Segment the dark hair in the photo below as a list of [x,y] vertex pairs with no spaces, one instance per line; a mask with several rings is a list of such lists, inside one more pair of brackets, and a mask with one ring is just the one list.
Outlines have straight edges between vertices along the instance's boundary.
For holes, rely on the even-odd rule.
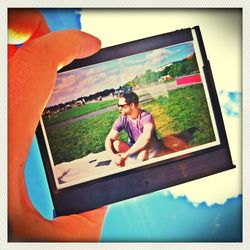
[[133,103],[137,106],[139,102],[139,99],[136,93],[132,92],[127,92],[129,93],[121,93],[119,96],[119,98],[124,98],[127,104],[129,104]]

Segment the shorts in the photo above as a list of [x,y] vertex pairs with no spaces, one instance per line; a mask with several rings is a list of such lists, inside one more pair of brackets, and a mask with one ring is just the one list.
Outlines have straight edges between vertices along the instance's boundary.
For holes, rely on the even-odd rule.
[[[150,144],[149,153],[148,159],[154,158],[160,150],[161,149],[161,145],[159,141],[157,140],[159,139],[153,139]],[[136,160],[139,153],[135,153],[131,155],[128,157]],[[133,146],[134,142],[133,144],[131,141],[128,141],[127,143],[130,147]]]

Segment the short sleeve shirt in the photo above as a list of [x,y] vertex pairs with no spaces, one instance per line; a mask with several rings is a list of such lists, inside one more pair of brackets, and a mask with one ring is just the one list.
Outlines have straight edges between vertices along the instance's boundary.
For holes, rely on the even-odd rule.
[[[148,111],[142,110],[141,111],[141,112],[137,119],[133,122],[126,116],[122,115],[116,120],[112,128],[119,132],[121,132],[123,129],[127,133],[129,138],[129,142],[133,144],[137,141],[138,137],[143,133],[144,126],[149,123],[154,125],[155,128],[155,124],[153,117]],[[153,133],[153,137],[157,138],[156,135],[155,129],[154,129]]]

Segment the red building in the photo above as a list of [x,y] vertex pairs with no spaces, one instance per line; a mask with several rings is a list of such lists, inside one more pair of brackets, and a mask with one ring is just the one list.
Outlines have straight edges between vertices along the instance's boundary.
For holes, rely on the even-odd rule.
[[199,73],[196,74],[185,76],[180,77],[176,78],[176,83],[177,85],[188,84],[193,84],[202,83],[201,77]]

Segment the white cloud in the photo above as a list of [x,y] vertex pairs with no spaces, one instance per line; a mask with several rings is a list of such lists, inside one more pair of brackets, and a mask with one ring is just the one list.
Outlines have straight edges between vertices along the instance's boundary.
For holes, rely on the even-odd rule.
[[[224,122],[228,139],[233,162],[236,166],[236,168],[220,173],[200,179],[172,187],[164,191],[165,195],[170,192],[176,197],[185,195],[195,206],[202,202],[206,202],[207,205],[220,204],[224,204],[228,198],[232,197],[236,197],[242,193],[241,180],[241,121],[240,106],[241,106],[240,93],[239,92],[235,92],[223,90],[219,92],[220,101],[222,106],[222,110]],[[228,107],[232,107],[237,111],[233,114],[226,109],[223,108],[224,104]]]

